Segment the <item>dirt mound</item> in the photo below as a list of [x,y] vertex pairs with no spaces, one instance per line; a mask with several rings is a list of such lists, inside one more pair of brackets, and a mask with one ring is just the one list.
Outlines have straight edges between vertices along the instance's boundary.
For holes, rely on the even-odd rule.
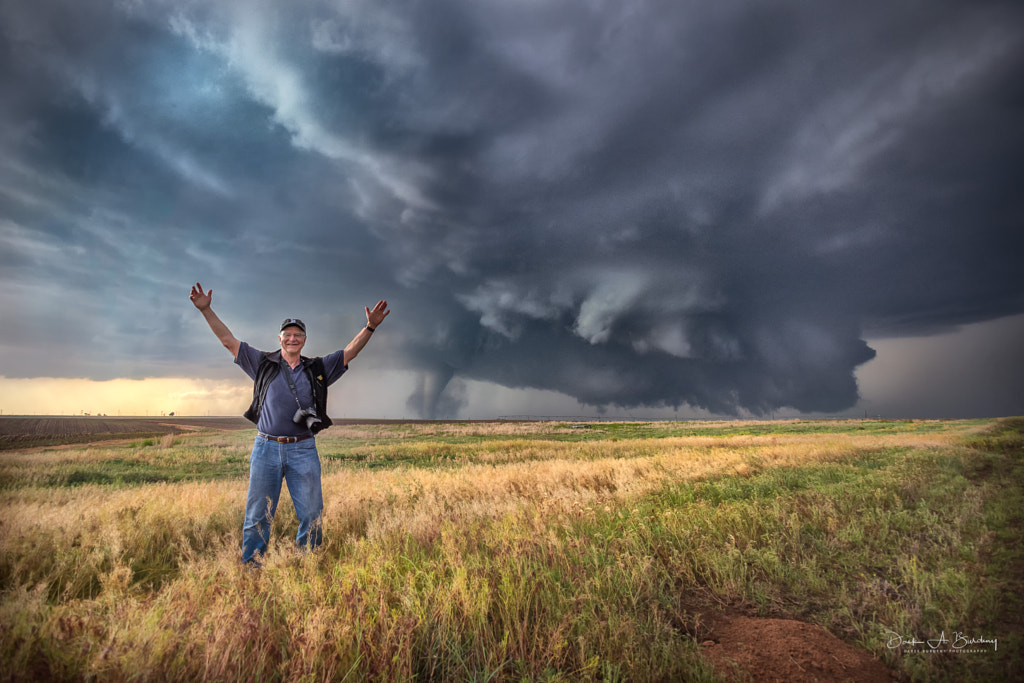
[[784,681],[788,683],[815,682],[890,683],[897,680],[893,672],[870,654],[845,643],[818,626],[792,620],[705,614],[707,633],[703,642],[704,654],[714,663],[716,671],[725,676],[734,673],[737,680],[770,681]]

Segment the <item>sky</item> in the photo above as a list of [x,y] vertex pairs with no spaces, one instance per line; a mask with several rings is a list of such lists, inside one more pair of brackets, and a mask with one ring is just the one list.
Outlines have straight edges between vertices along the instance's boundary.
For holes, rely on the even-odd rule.
[[986,417],[1024,414],[1024,191],[1024,4],[1009,1],[862,3],[471,0],[203,0],[0,0],[0,411],[4,414],[240,414],[252,388],[187,298],[193,282],[213,290],[213,308],[238,338],[272,351],[281,319],[298,316],[308,324],[307,354],[323,355],[344,347],[365,322],[364,307],[386,298],[393,311],[331,393],[330,414],[340,417],[620,416],[661,418],[817,416]]

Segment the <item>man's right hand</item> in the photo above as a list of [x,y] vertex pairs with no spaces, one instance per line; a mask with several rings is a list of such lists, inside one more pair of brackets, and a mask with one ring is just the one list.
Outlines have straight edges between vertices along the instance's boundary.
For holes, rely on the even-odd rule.
[[212,290],[205,292],[198,281],[191,289],[190,299],[197,309],[202,311],[210,308],[212,301]]
[[240,342],[231,333],[227,327],[212,310],[211,306],[212,300],[212,289],[205,292],[198,282],[191,288],[190,299],[195,306],[203,315],[211,329],[224,346],[237,358],[240,346]]

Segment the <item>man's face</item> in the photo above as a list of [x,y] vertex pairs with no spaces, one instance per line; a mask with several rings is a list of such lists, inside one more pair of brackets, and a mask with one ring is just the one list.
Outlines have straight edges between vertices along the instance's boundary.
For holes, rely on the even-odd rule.
[[299,353],[304,346],[306,339],[306,335],[298,326],[289,326],[280,332],[279,337],[282,350],[289,353]]

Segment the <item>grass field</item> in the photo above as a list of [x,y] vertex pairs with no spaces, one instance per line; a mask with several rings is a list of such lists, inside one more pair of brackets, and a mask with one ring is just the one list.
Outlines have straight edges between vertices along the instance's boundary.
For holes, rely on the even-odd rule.
[[[318,438],[324,471],[325,545],[309,555],[290,548],[298,524],[284,493],[266,566],[256,573],[239,567],[240,532],[252,430],[227,431],[205,427],[124,436],[117,442],[0,451],[0,678],[7,680],[716,680],[721,676],[700,651],[707,615],[716,610],[807,621],[876,656],[906,680],[1013,680],[1024,668],[1021,651],[1024,556],[1020,543],[1024,506],[1024,418],[994,421],[831,421],[594,423],[386,423],[337,425]],[[956,634],[985,641],[967,651],[918,652],[892,635],[925,640]]]

